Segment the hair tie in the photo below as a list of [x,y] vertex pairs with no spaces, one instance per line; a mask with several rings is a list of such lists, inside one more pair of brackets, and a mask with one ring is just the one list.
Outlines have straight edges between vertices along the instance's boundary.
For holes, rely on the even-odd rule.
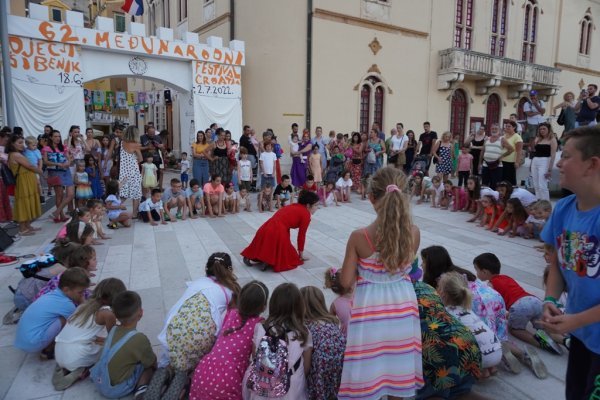
[[252,284],[258,286],[261,290],[263,294],[263,295],[265,298],[265,300],[268,300],[268,297],[265,290],[261,284],[257,282],[252,282]]
[[330,276],[332,280],[335,280],[337,272],[337,268],[333,267],[331,267],[330,270]]
[[386,187],[386,192],[389,193],[396,191],[400,193],[401,191],[398,186],[394,184],[391,184]]

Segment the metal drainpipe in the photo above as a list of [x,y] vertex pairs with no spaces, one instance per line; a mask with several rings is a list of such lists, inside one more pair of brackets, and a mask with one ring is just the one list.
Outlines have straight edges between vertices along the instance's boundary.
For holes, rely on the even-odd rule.
[[16,124],[15,115],[13,96],[12,77],[9,54],[9,37],[7,20],[8,22],[8,0],[0,0],[0,38],[2,58],[2,67],[4,82],[5,101],[3,105],[5,118],[4,119],[4,124],[11,127]]
[[230,41],[235,39],[235,0],[230,0]]
[[310,130],[311,128],[311,97],[312,75],[312,28],[313,6],[313,0],[307,0],[307,46],[306,69],[306,102],[305,109],[306,107],[305,116],[305,127]]

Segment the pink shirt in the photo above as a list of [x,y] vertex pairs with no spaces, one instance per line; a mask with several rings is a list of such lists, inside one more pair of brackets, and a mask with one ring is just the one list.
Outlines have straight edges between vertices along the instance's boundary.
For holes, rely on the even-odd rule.
[[222,193],[225,191],[223,185],[219,184],[216,188],[209,182],[204,185],[203,189],[204,193],[209,194],[207,195],[218,194]]
[[340,296],[334,300],[333,304],[335,308],[336,314],[340,321],[341,326],[340,327],[343,334],[347,337],[347,330],[351,314],[352,302],[352,298],[344,296]]
[[458,157],[458,171],[470,171],[471,167],[471,161],[473,160],[473,156],[469,153],[465,154],[464,153],[460,153]]

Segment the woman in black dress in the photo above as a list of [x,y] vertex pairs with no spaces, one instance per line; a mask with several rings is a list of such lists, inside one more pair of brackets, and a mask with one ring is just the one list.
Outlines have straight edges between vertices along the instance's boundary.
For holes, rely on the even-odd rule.
[[480,161],[480,155],[482,150],[485,143],[486,135],[485,131],[485,127],[481,126],[475,135],[472,132],[464,143],[470,147],[470,153],[473,157],[473,175],[481,175],[479,167]]

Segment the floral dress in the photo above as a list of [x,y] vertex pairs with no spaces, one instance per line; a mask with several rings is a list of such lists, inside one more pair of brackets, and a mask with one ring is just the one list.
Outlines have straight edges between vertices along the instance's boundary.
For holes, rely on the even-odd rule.
[[452,315],[448,313],[434,288],[424,282],[416,281],[414,287],[418,302],[418,306],[421,323],[423,366],[423,373],[425,380],[425,385],[418,393],[417,398],[441,397],[450,398],[453,388],[467,389],[469,384],[473,385],[480,374],[482,361],[482,356],[477,342],[471,331]]
[[310,369],[307,379],[309,400],[323,400],[336,399],[341,379],[343,361],[346,339],[337,324],[329,322],[317,321],[311,321],[306,323],[313,339],[313,352]]
[[508,316],[503,298],[497,291],[479,280],[468,281],[468,286],[473,295],[472,304],[472,311],[482,319],[489,328],[491,328],[501,342],[508,341],[507,320]]

